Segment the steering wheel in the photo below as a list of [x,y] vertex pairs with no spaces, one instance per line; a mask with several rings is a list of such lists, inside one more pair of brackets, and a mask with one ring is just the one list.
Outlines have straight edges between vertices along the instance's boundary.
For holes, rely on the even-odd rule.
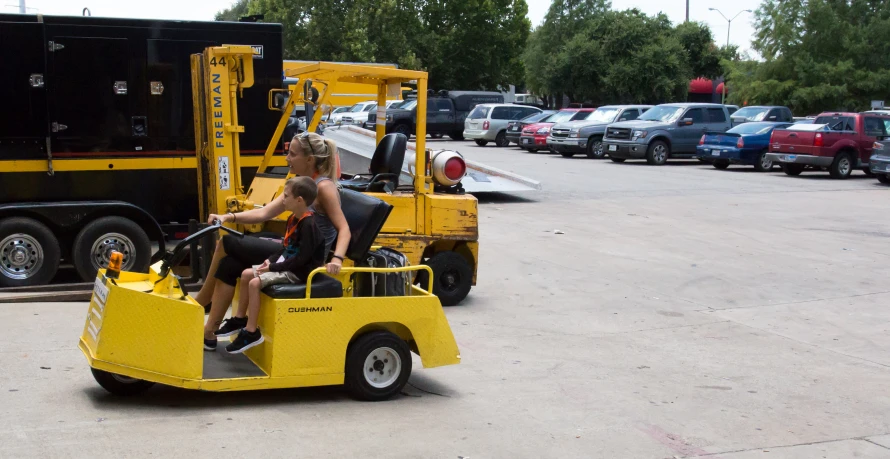
[[198,240],[211,233],[217,232],[221,229],[238,238],[243,238],[244,234],[235,230],[222,226],[221,222],[217,219],[209,226],[190,235],[178,243],[172,251],[168,251],[163,258],[163,262],[160,271],[160,280],[166,279],[173,267],[178,265],[184,258],[187,252],[186,250],[193,241]]

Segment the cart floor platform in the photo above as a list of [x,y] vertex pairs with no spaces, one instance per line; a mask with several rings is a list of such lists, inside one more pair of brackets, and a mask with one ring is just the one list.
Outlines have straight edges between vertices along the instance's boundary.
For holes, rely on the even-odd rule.
[[225,351],[225,347],[230,341],[219,340],[216,351],[204,351],[203,364],[203,379],[223,379],[266,376],[266,374],[258,367],[244,354],[230,354]]

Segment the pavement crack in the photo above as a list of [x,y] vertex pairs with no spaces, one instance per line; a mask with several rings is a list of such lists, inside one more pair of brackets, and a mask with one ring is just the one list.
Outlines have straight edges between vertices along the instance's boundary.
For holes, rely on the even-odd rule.
[[857,360],[869,363],[886,368],[890,368],[890,365],[874,361],[861,357],[849,354],[815,344],[793,338],[774,331],[757,327],[747,324],[730,320],[732,322],[738,325],[746,327],[786,339],[790,341],[815,348],[821,350],[833,353]]
[[886,449],[890,450],[890,447],[885,446],[881,444],[875,442],[867,438],[863,438],[862,440],[880,447],[884,449]]
[[[711,457],[726,454],[731,454],[748,452],[752,451],[767,450],[805,446],[824,444],[847,441],[851,441],[855,440],[864,441],[871,443],[886,449],[890,449],[868,440],[868,437],[858,436],[854,437],[801,443],[795,444],[759,447],[747,449],[730,450],[726,451],[702,454],[686,456],[683,458],[706,457]],[[875,435],[870,435],[869,437],[881,436],[887,434],[877,434]]]
[[870,296],[886,294],[890,293],[890,291],[883,291],[877,292],[842,296],[811,299],[807,300],[793,301],[778,303],[756,305],[724,308],[710,308],[698,311],[698,312],[719,311],[726,311],[738,309],[749,309],[773,306],[780,306],[800,304],[833,300],[845,299]]

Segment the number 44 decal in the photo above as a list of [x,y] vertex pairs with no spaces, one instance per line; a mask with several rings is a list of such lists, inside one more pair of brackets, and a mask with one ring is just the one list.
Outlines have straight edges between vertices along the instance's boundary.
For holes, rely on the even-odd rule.
[[220,58],[218,62],[217,59],[218,58],[214,57],[213,57],[210,62],[211,67],[212,66],[216,66],[218,65],[222,66],[226,66],[226,58],[224,57]]

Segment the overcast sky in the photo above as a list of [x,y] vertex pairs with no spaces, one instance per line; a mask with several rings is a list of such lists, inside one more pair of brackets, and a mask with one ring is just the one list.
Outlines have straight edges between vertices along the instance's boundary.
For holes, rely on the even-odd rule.
[[[40,13],[50,15],[81,15],[83,7],[88,7],[93,16],[198,20],[211,20],[216,12],[229,6],[232,2],[228,0],[148,0],[26,0],[29,13]],[[736,0],[732,2],[709,0],[690,0],[690,20],[702,21],[710,25],[716,40],[721,46],[726,41],[727,21],[716,12],[707,10],[711,7],[719,8],[724,15],[731,19],[740,11],[746,9],[754,10],[760,5],[760,0]],[[616,9],[638,8],[649,15],[664,11],[674,22],[682,22],[685,18],[686,0],[612,0],[612,6]],[[742,13],[732,23],[730,42],[741,47],[742,51],[749,50],[751,37],[755,34],[751,24],[753,17],[750,13]],[[550,4],[550,0],[527,0],[529,7],[529,16],[534,26],[540,24]],[[0,0],[3,12],[18,12],[18,0]]]

